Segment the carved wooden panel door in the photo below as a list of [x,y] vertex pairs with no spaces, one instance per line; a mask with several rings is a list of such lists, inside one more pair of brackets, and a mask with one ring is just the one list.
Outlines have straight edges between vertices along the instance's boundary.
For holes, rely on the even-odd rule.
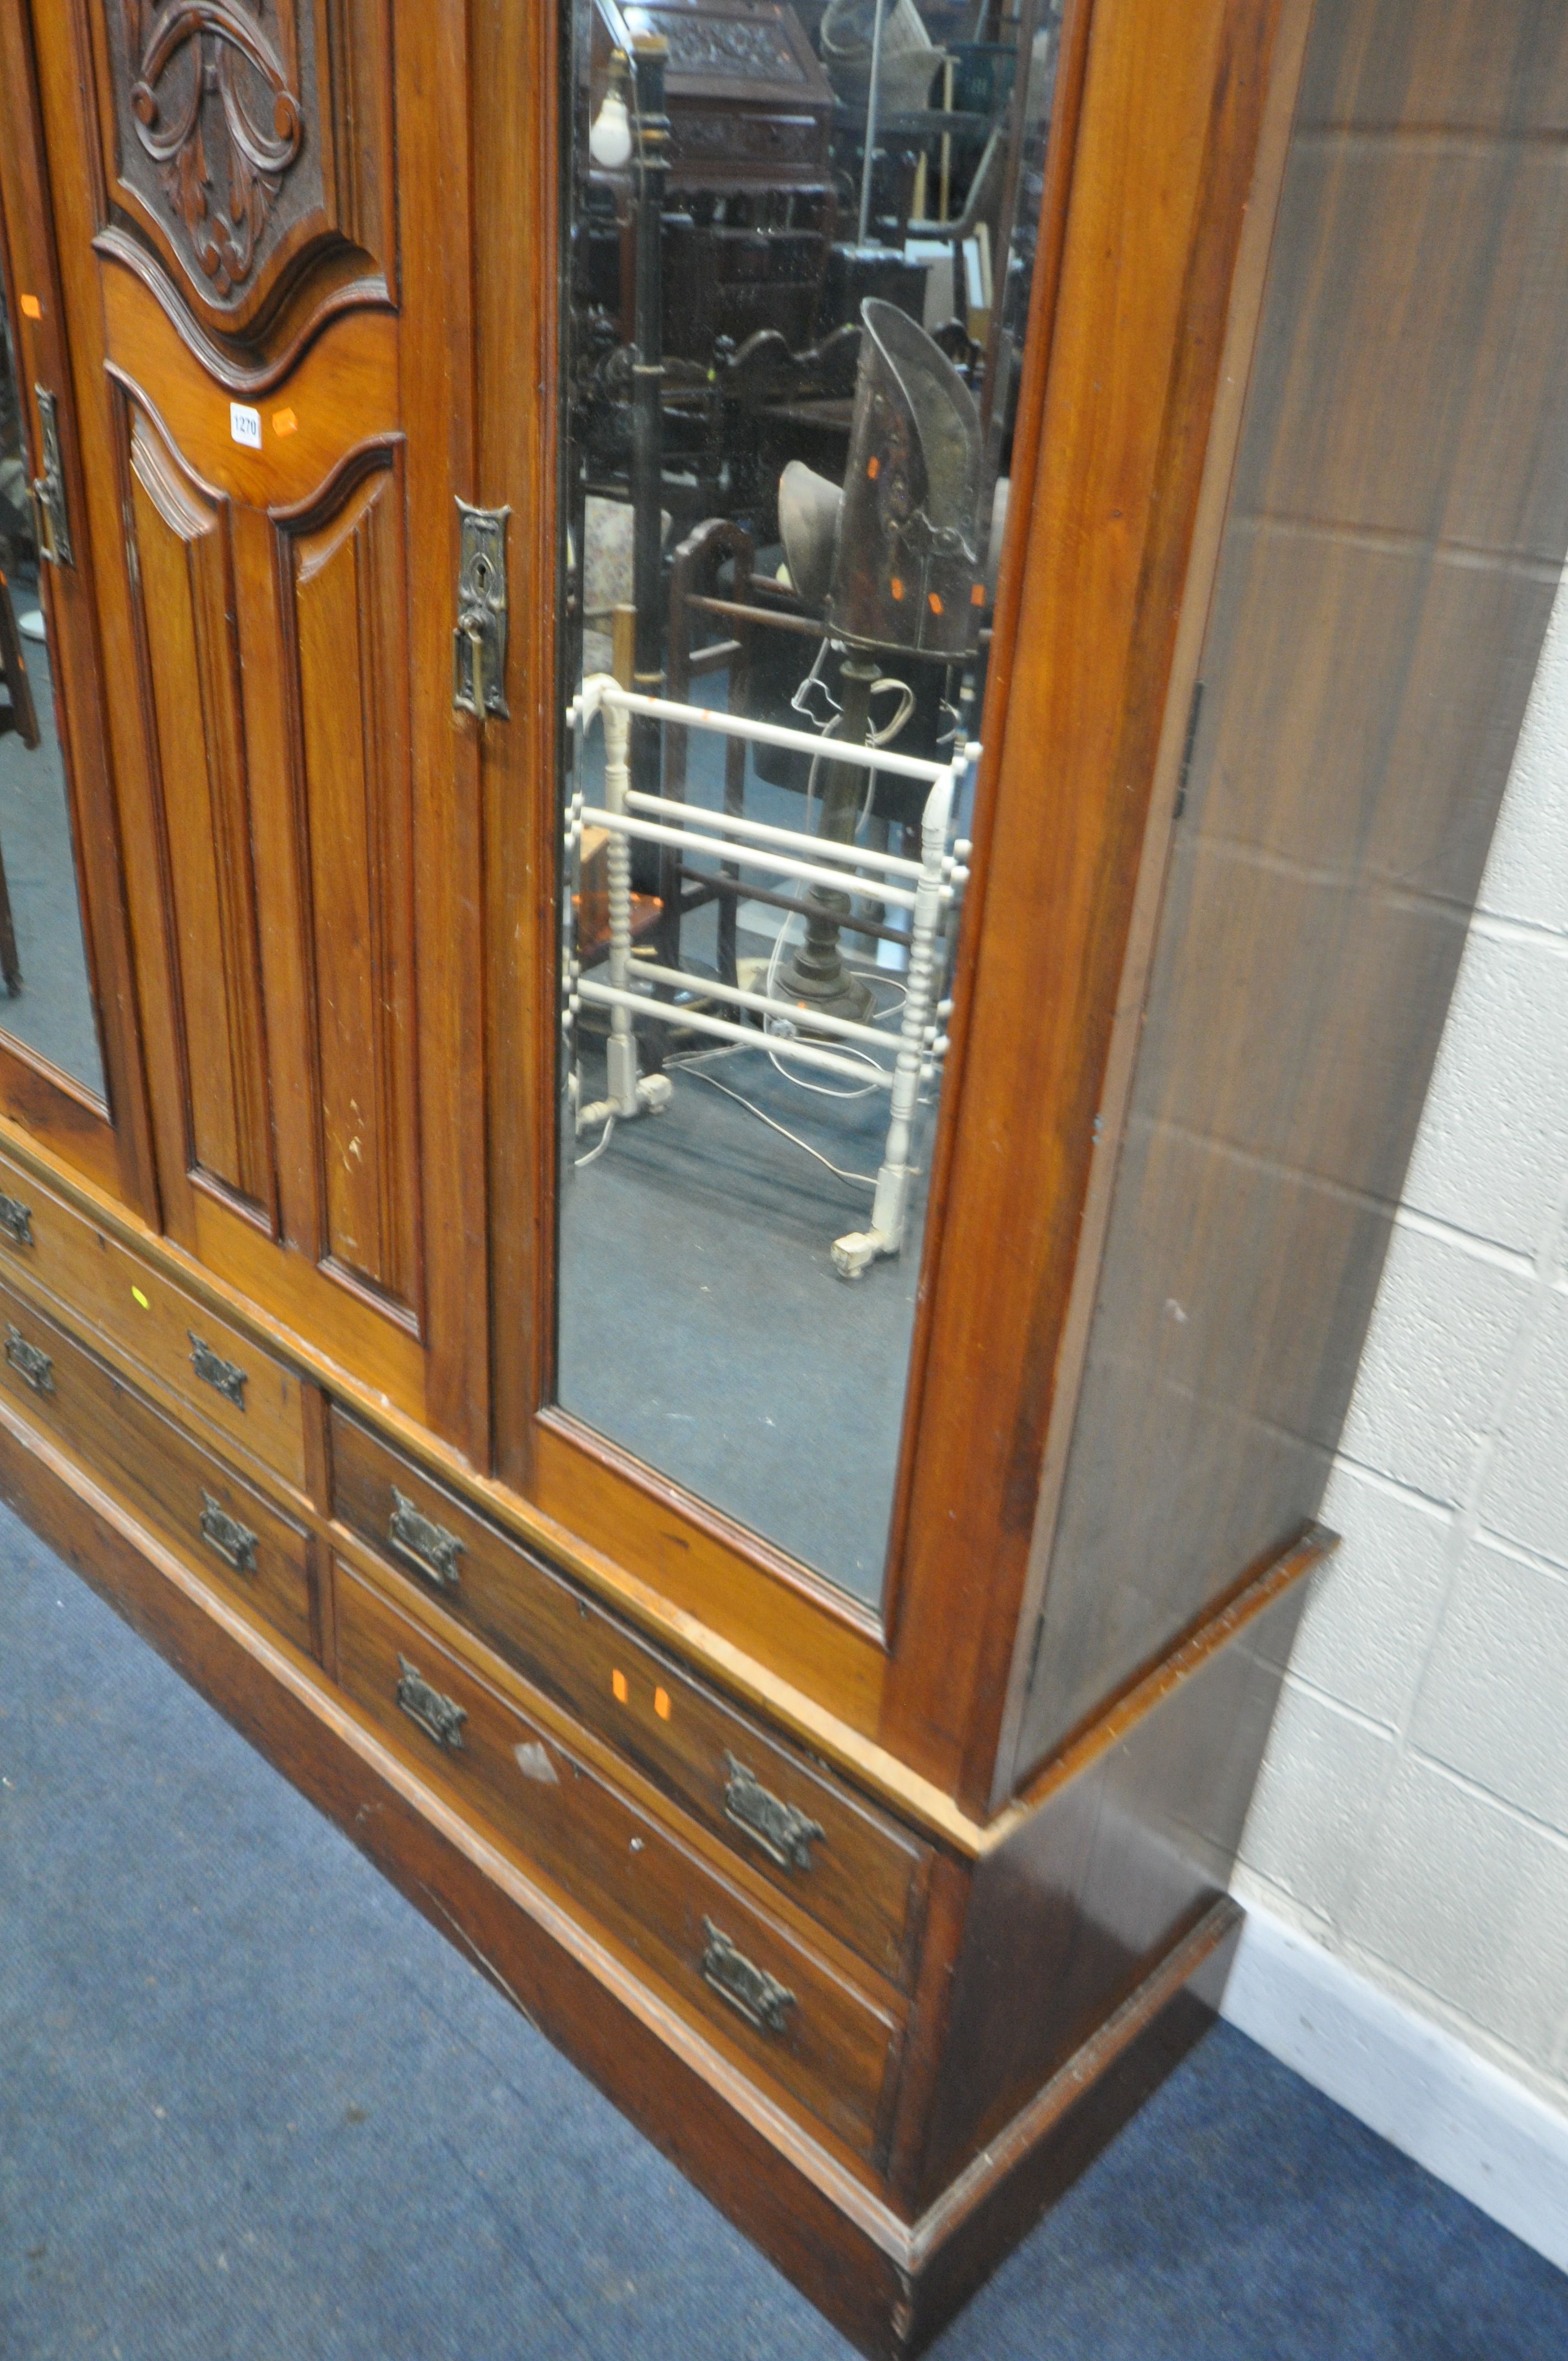
[[463,10],[368,0],[31,0],[100,597],[165,1227],[206,1262],[415,1413],[480,1450],[485,1430],[482,1158],[476,1064],[480,1036],[476,727],[452,709],[456,495],[474,500],[467,318],[468,108]]

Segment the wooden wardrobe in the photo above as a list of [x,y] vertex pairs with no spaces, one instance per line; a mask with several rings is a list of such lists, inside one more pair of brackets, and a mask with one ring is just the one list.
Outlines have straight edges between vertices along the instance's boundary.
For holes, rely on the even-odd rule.
[[[286,1773],[868,2354],[924,2345],[1212,2020],[1239,1926],[1227,1886],[1297,1619],[1331,1537],[1315,1521],[1568,530],[1568,32],[1531,0],[1023,0],[925,13],[959,71],[875,115],[807,10],[764,0],[669,0],[601,12],[529,0],[0,0],[0,220],[93,1058],[71,1070],[27,1031],[31,918],[15,877],[23,990],[0,1013],[0,1488],[25,1517]],[[926,572],[918,624],[845,623],[861,466],[879,324],[960,423],[986,504],[946,532],[974,612],[957,623]],[[897,773],[804,751],[825,717],[806,664],[841,708],[862,679]],[[832,587],[783,560],[794,461],[812,467]],[[801,918],[826,942],[839,996],[787,1004]],[[897,1047],[920,1071],[909,1138],[883,1124]],[[734,333],[681,328],[711,269]],[[880,1239],[844,1277],[837,1231]]]

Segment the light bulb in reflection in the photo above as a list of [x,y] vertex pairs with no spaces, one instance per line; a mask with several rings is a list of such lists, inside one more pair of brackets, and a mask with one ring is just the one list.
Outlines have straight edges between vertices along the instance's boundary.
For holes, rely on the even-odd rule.
[[625,165],[631,153],[631,134],[627,104],[620,91],[612,86],[606,95],[589,133],[589,148],[593,160],[606,170],[616,170]]

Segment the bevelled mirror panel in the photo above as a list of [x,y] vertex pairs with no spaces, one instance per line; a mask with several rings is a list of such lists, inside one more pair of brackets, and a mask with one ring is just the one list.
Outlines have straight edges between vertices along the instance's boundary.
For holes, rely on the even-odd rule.
[[47,621],[47,569],[40,546],[14,345],[0,287],[0,1034],[103,1102],[104,1082],[83,934],[65,757],[60,740]]
[[967,841],[1060,28],[1060,0],[663,0],[640,7],[587,0],[568,16],[561,570],[562,1036],[556,1400],[615,1444],[868,1606],[881,1598],[947,1046],[949,976],[970,877]]

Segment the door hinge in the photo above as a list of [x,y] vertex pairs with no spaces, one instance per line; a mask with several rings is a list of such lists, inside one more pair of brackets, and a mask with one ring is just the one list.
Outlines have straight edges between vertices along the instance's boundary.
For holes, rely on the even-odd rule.
[[35,385],[42,448],[43,472],[31,485],[39,555],[52,565],[74,567],[75,560],[70,526],[59,433],[57,396],[40,385]]
[[483,722],[488,717],[510,718],[505,690],[509,618],[506,540],[510,507],[490,511],[472,507],[459,499],[460,546],[456,623],[454,635],[454,706]]

